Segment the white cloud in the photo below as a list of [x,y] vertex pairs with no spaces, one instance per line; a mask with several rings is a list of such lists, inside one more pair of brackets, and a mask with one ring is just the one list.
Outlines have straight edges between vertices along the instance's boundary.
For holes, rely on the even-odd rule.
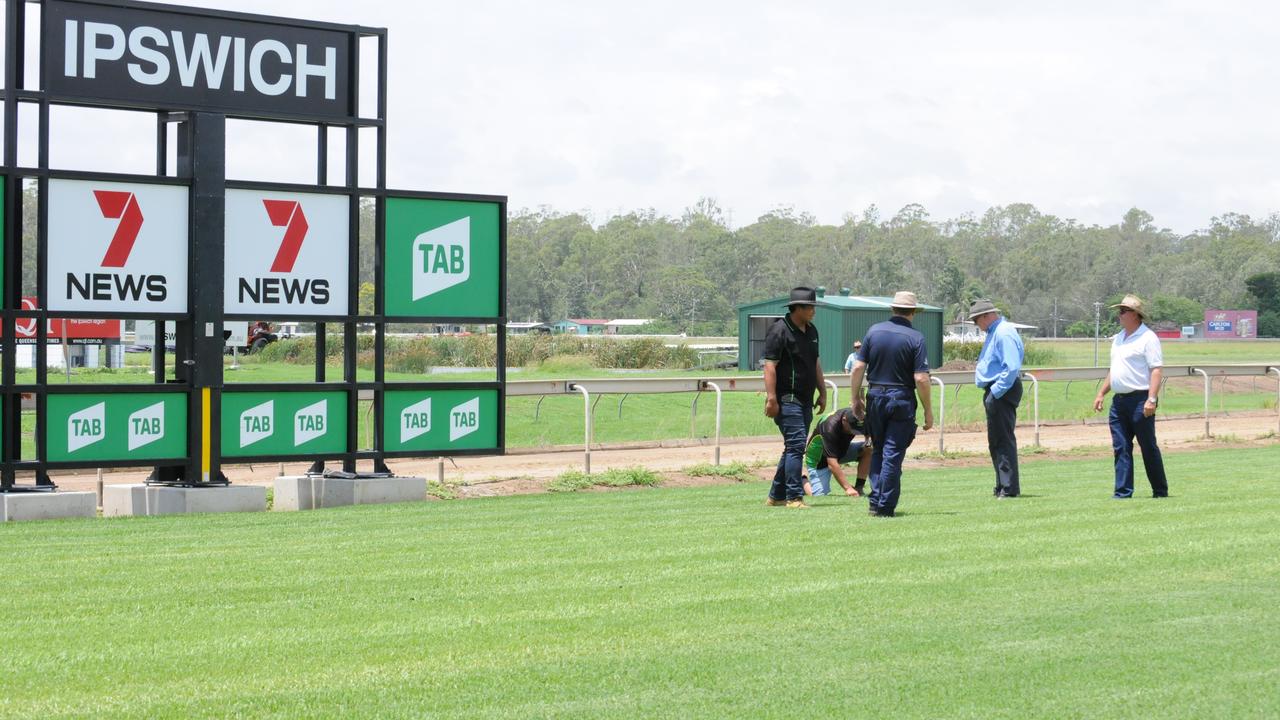
[[[1134,205],[1153,213],[1158,224],[1189,233],[1225,211],[1263,215],[1279,209],[1275,152],[1280,129],[1274,119],[1277,74],[1272,33],[1280,7],[1250,3],[1085,2],[1053,5],[995,0],[980,2],[679,2],[668,0],[629,5],[578,2],[350,3],[333,0],[230,0],[196,5],[390,28],[389,184],[399,188],[509,194],[512,207],[594,208],[596,215],[648,207],[673,215],[703,196],[717,197],[739,224],[786,203],[832,224],[874,202],[887,214],[911,202],[924,204],[935,219],[981,212],[991,205],[1031,201],[1042,211],[1108,225]],[[264,176],[278,170],[279,152],[231,164],[263,163]],[[83,142],[90,157],[121,149],[96,147],[86,132]],[[136,141],[144,158],[149,136]]]

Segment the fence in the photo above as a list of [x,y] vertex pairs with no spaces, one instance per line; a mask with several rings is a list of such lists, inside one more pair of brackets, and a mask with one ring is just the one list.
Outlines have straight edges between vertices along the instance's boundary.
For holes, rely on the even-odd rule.
[[[620,395],[619,411],[629,395],[672,393],[697,393],[692,404],[691,422],[696,418],[699,396],[705,392],[715,392],[716,410],[714,445],[714,463],[719,465],[721,452],[720,432],[723,392],[764,392],[764,376],[734,376],[709,378],[604,378],[584,380],[516,381],[507,383],[507,397],[530,396],[579,395],[583,398],[584,433],[584,469],[589,474],[592,439],[592,417],[595,406],[604,395]],[[1211,404],[1214,380],[1232,377],[1266,377],[1274,374],[1277,379],[1276,400],[1277,430],[1280,434],[1280,363],[1274,364],[1226,364],[1164,367],[1163,384],[1174,378],[1199,376],[1203,379],[1205,437],[1211,437]],[[1023,372],[1022,377],[1032,385],[1031,400],[1035,445],[1040,446],[1040,382],[1067,382],[1068,392],[1072,382],[1092,382],[1097,386],[1107,375],[1107,368],[1072,368],[1035,369]],[[937,414],[938,452],[946,452],[946,390],[973,385],[975,380],[973,371],[945,371],[933,373],[930,381],[941,389],[935,396]],[[833,393],[828,407],[838,407],[841,388],[848,392],[849,378],[846,374],[825,381]]]

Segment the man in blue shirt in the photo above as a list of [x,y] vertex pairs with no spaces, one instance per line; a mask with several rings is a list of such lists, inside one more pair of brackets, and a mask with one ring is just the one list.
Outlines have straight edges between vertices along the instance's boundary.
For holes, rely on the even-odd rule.
[[[917,393],[925,412],[924,431],[933,427],[930,376],[924,336],[911,325],[917,306],[915,293],[897,292],[890,305],[892,315],[889,320],[872,325],[862,343],[851,376],[852,407],[856,417],[865,419],[873,447],[869,477],[872,491],[868,497],[870,515],[893,518],[899,497],[902,466],[906,451],[916,436]],[[864,374],[869,388],[865,401],[861,392]]]
[[979,300],[970,307],[969,319],[987,334],[975,370],[976,385],[984,390],[983,401],[987,419],[988,446],[996,475],[994,494],[996,498],[1011,498],[1020,495],[1020,485],[1015,432],[1016,414],[1023,392],[1020,376],[1024,355],[1024,345],[1015,328],[1003,319],[990,300]]

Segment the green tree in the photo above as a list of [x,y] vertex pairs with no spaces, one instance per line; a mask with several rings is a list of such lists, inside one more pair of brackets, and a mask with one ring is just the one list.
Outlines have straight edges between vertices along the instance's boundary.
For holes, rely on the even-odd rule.
[[1256,307],[1260,313],[1271,311],[1280,311],[1280,272],[1268,272],[1254,275],[1247,278],[1245,282],[1248,292],[1256,301]]

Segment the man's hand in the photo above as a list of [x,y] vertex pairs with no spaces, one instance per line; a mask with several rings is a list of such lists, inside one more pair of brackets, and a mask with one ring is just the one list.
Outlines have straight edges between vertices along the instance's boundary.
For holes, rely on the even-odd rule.
[[934,418],[933,413],[930,407],[925,413],[925,421],[923,427],[923,431],[929,431],[933,426],[934,422]]
[[777,417],[780,411],[780,406],[775,396],[768,396],[766,399],[764,414],[771,419]]
[[865,403],[863,398],[860,393],[855,399],[852,406],[854,416],[860,421],[865,421]]
[[1093,408],[1095,412],[1100,412],[1103,410],[1104,398],[1103,394],[1098,394],[1095,398]]
[[855,488],[850,486],[845,488],[845,492],[846,496],[853,497],[857,497],[861,495]]
[[1157,407],[1156,403],[1152,401],[1148,398],[1145,402],[1143,408],[1143,413],[1144,417],[1150,417],[1155,414]]
[[825,410],[827,402],[827,394],[824,386],[824,388],[819,394],[814,406],[817,415],[821,415]]

